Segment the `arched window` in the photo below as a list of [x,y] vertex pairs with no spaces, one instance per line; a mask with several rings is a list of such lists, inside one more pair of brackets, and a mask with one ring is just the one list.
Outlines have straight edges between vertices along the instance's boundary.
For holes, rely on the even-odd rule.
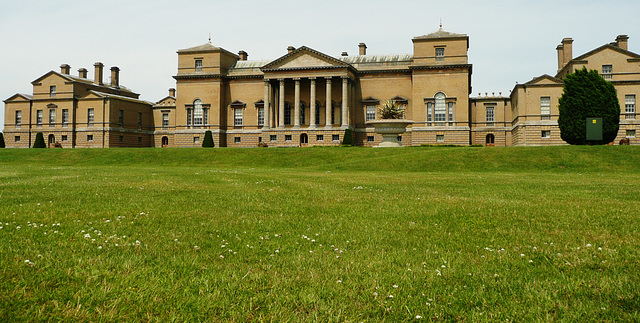
[[202,102],[200,99],[196,99],[193,103],[194,107],[193,116],[193,125],[203,125],[204,123],[204,114]]
[[438,92],[435,96],[434,120],[436,122],[446,122],[447,120],[447,113],[446,98],[443,92]]

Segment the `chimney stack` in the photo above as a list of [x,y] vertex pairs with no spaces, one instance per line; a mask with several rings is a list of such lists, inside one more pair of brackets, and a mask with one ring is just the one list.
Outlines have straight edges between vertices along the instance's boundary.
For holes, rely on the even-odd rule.
[[118,67],[114,66],[115,67],[111,67],[111,86],[117,88],[119,88],[119,73],[120,69]]
[[564,49],[562,44],[561,44],[557,46],[556,51],[557,49],[558,59],[558,71],[560,71],[564,66]]
[[248,57],[248,53],[246,51],[242,50],[240,52],[239,50],[238,56],[239,56],[241,61],[246,61]]
[[367,47],[365,43],[361,42],[358,46],[359,46],[359,55],[366,55],[366,51]]
[[70,66],[67,64],[63,64],[59,67],[61,68],[61,73],[67,75],[69,75],[70,71]]
[[101,85],[103,85],[103,80],[102,82],[103,76],[103,69],[104,65],[100,62],[96,62],[94,65],[95,69],[94,78],[94,84]]
[[565,38],[562,40],[563,50],[563,59],[564,65],[568,64],[573,58],[572,53],[572,47],[573,39],[571,38]]
[[629,37],[626,35],[618,35],[616,39],[617,46],[622,49],[627,50],[628,50],[628,41]]
[[292,53],[295,49],[296,48],[292,46],[288,46],[287,50],[289,52],[287,53]]
[[345,57],[349,55],[348,54],[346,51],[343,51],[341,54],[341,56]]
[[174,88],[170,88],[169,91],[169,96],[170,96],[175,98],[176,94],[176,89]]
[[82,78],[86,79],[87,77],[88,72],[86,68],[81,68],[78,70],[78,74],[80,78]]

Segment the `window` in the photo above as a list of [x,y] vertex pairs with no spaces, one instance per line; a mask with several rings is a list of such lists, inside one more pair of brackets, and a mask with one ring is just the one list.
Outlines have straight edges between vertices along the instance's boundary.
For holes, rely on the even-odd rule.
[[241,108],[237,108],[235,109],[234,110],[234,126],[242,126],[243,124],[243,109]]
[[61,135],[61,141],[65,142],[66,141],[68,140],[68,136],[66,135]]
[[258,125],[260,126],[264,126],[264,108],[258,108]]
[[21,125],[22,119],[22,115],[21,111],[15,111],[15,127],[19,128]]
[[55,97],[56,95],[56,87],[55,85],[51,85],[50,87],[50,91],[49,93],[50,97]]
[[284,124],[286,125],[290,125],[291,123],[291,112],[292,108],[290,104],[287,102],[285,102],[284,117]]
[[304,102],[300,102],[300,119],[299,121],[301,125],[303,125],[305,124],[306,116],[306,106]]
[[369,105],[367,106],[366,107],[366,121],[375,120],[376,116],[376,107],[374,106]]
[[541,137],[544,138],[550,138],[550,130],[545,130],[541,131]]
[[433,104],[432,102],[428,102],[427,105],[427,122],[432,122]]
[[322,135],[316,135],[316,141],[322,141],[324,140],[324,136]]
[[193,104],[194,104],[193,119],[193,125],[197,126],[199,125],[203,125],[203,119],[204,117],[202,101],[198,99],[196,99]]
[[52,109],[50,109],[49,112],[49,126],[51,127],[55,126],[56,120],[56,110]]
[[87,120],[88,126],[92,126],[94,122],[94,109],[89,107],[87,115]]
[[285,141],[292,141],[292,135],[285,135]]
[[443,47],[437,47],[439,48],[435,48],[435,56],[437,61],[439,61],[444,60],[445,52],[445,48]]
[[635,119],[635,95],[625,95],[625,107],[626,119]]
[[333,134],[332,137],[332,141],[339,141],[340,139],[339,140],[339,135],[337,134]]
[[335,108],[332,102],[332,106],[330,112],[331,110],[331,124],[335,124]]
[[69,110],[67,109],[63,109],[62,112],[62,125],[63,127],[67,127],[69,120]]
[[142,143],[142,137],[138,137],[137,139],[138,143]]
[[258,137],[258,142],[261,143],[262,143],[262,137]]
[[277,141],[277,135],[270,135],[270,141]]
[[629,138],[635,138],[635,135],[636,131],[634,130],[626,130],[626,137]]
[[494,111],[495,107],[491,106],[487,106],[486,109],[486,122],[489,123],[493,123],[494,121]]
[[436,94],[435,99],[435,114],[434,121],[437,122],[446,122],[446,112],[447,114],[446,108],[445,95],[441,92],[440,92]]
[[402,142],[402,136],[398,135],[396,139],[397,139],[398,142]]
[[93,141],[94,139],[92,134],[88,135],[87,136],[87,141]]
[[36,122],[38,126],[41,126],[43,122],[43,110],[37,110],[36,116],[37,114],[37,118]]
[[120,135],[118,140],[120,141],[118,142],[123,142],[124,140],[124,136]]
[[367,142],[374,142],[375,140],[374,141],[374,136],[367,136]]
[[123,127],[124,123],[124,110],[119,110],[118,119],[118,125],[121,127]]
[[138,128],[141,128],[142,126],[142,114],[140,111],[138,114]]
[[21,140],[20,136],[15,136],[14,140],[16,141],[14,142],[20,142]]
[[169,113],[163,113],[162,116],[162,127],[165,128],[169,127]]
[[448,104],[449,118],[450,125],[452,125],[453,119],[453,104],[454,106],[453,102],[449,102]]
[[195,62],[195,70],[196,72],[200,72],[202,71],[203,63],[202,59],[196,59]]
[[188,108],[186,109],[187,111],[187,126],[191,126],[192,124],[192,119],[193,115],[192,113],[192,109]]
[[444,142],[444,135],[436,135],[436,142]]
[[194,143],[198,143],[200,141],[199,136],[194,136],[193,141]]
[[602,77],[605,79],[611,79],[612,77],[612,65],[602,65]]
[[241,137],[234,137],[234,143],[241,143]]
[[316,125],[319,125],[320,123],[320,110],[321,106],[317,101],[316,104],[315,117]]
[[550,120],[550,97],[540,97],[540,108],[541,120]]

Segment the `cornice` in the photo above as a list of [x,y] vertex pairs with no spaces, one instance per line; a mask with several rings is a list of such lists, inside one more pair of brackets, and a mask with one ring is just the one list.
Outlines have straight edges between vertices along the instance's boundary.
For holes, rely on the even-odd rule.
[[185,75],[176,75],[172,77],[177,80],[194,79],[210,79],[221,78],[224,76],[221,74],[189,74]]

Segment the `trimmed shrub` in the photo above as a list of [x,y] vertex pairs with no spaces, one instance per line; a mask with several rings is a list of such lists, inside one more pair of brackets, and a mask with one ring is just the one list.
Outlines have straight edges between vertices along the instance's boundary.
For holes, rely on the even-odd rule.
[[209,130],[208,129],[205,133],[205,135],[204,139],[202,143],[202,147],[215,147],[214,140],[213,142],[212,132]]
[[0,148],[5,148],[5,144],[4,137],[2,132],[0,132]]
[[353,140],[352,133],[351,129],[347,128],[345,131],[342,143],[343,146],[352,146],[353,144]]
[[33,147],[34,148],[46,148],[46,143],[45,145],[44,137],[42,132],[38,132],[36,135],[35,140]]
[[[614,141],[618,133],[620,118],[620,107],[615,88],[612,83],[603,79],[596,70],[589,71],[584,68],[566,76],[564,80],[564,88],[562,96],[559,101],[559,114],[558,123],[562,139],[568,143],[574,145],[597,144],[606,144]],[[586,120],[590,117],[601,117],[603,121],[602,142],[586,141]]]

